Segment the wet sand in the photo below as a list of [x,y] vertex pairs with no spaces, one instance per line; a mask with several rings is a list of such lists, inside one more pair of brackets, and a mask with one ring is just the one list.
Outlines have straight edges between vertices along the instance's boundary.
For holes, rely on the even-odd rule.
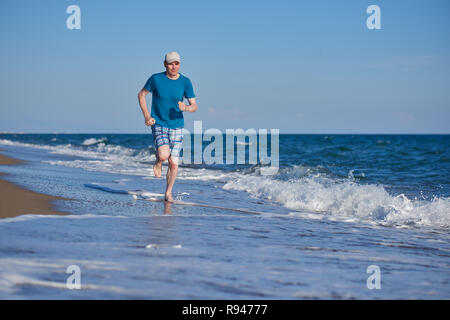
[[[25,214],[52,214],[65,215],[66,213],[54,210],[52,202],[54,200],[69,200],[65,198],[38,193],[30,190],[25,189],[17,185],[3,179],[6,174],[0,172],[0,218],[13,217]],[[23,161],[11,158],[0,154],[0,165],[16,165],[24,162]]]

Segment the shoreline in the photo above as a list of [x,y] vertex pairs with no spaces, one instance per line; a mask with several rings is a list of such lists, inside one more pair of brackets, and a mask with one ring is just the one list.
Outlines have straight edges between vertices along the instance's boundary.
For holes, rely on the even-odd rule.
[[[14,217],[26,214],[39,214],[62,215],[68,215],[69,213],[59,211],[54,209],[53,200],[70,200],[66,198],[39,193],[26,189],[4,179],[2,177],[9,175],[4,173],[0,172],[0,219]],[[0,166],[9,165],[17,165],[25,162],[24,161],[8,157],[0,153]]]

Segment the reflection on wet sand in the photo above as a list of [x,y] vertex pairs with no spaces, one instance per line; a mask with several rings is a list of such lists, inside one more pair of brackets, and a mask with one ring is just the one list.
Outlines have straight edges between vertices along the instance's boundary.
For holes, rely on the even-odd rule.
[[171,210],[172,203],[167,201],[165,201],[164,204],[164,214],[172,214],[172,208]]

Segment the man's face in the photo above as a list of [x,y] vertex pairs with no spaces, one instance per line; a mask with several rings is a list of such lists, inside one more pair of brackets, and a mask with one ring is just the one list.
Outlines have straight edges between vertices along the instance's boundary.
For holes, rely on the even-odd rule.
[[180,63],[178,61],[174,61],[176,62],[168,63],[164,62],[164,64],[166,68],[167,73],[171,76],[176,76],[178,73],[180,67]]

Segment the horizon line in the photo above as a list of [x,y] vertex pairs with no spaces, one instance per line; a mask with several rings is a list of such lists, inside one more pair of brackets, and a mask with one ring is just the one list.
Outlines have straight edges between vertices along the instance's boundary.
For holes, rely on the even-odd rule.
[[[450,135],[450,133],[381,133],[383,132],[377,133],[334,133],[330,132],[320,133],[304,133],[292,132],[294,133],[285,132],[281,133],[280,131],[279,135]],[[30,132],[16,131],[18,132],[10,131],[3,131],[5,132],[0,131],[0,134],[153,134],[150,132]],[[269,130],[271,129],[266,129]],[[195,133],[190,133],[193,134]]]

